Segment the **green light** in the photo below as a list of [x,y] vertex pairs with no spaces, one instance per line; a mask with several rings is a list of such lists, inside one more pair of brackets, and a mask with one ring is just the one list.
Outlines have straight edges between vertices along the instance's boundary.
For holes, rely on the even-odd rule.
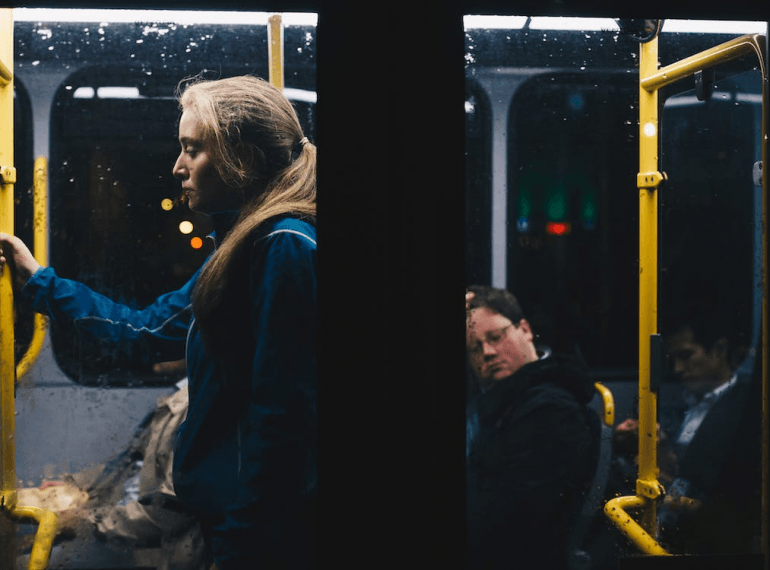
[[518,195],[517,200],[517,218],[521,219],[522,218],[528,219],[531,215],[532,211],[532,203],[529,188],[521,190]]
[[593,225],[596,223],[598,215],[596,199],[596,191],[594,187],[586,183],[581,189],[581,220],[584,225]]
[[533,216],[533,202],[532,198],[533,194],[538,195],[547,184],[547,179],[539,172],[530,171],[521,175],[518,182],[516,206],[516,216],[520,221],[521,219],[528,220]]
[[546,216],[549,221],[556,221],[558,222],[565,221],[567,216],[567,203],[566,188],[563,182],[558,182],[548,187],[546,195]]

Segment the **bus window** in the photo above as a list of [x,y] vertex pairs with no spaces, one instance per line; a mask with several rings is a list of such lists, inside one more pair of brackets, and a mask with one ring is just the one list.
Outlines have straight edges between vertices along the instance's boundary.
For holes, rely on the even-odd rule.
[[[147,306],[160,293],[179,287],[196,271],[212,248],[204,238],[211,230],[207,217],[193,215],[181,200],[179,186],[170,172],[178,152],[175,128],[178,114],[172,83],[167,83],[167,96],[147,96],[142,89],[143,73],[122,69],[118,78],[112,78],[106,70],[90,67],[65,82],[53,103],[50,212],[51,263],[61,275],[84,282],[95,290],[136,307]],[[59,365],[75,379],[121,371],[136,356],[102,348],[97,340],[77,338],[54,327],[51,335]],[[196,247],[195,237],[205,245]]]
[[[199,74],[209,79],[249,73],[268,79],[267,14],[247,14],[241,23],[205,23],[193,22],[185,12],[169,13],[170,23],[122,21],[118,11],[115,19],[78,22],[76,11],[60,22],[31,17],[15,23],[17,77],[35,87],[32,109],[36,116],[34,136],[36,153],[49,156],[50,220],[49,262],[61,276],[81,281],[100,293],[137,308],[145,307],[159,295],[183,285],[211,252],[209,219],[191,213],[183,201],[179,184],[170,173],[179,151],[177,136],[178,109],[174,94],[180,81]],[[98,340],[76,337],[54,324],[50,330],[51,344],[57,364],[72,380],[89,385],[117,385],[170,384],[185,371],[169,375],[153,372],[150,364],[137,364],[141,355],[101,345]],[[313,20],[300,14],[284,17],[284,92],[294,104],[306,136],[315,141],[315,25]],[[16,215],[21,238],[29,225],[32,215]],[[31,208],[27,195],[21,195],[19,207]],[[16,129],[16,133],[32,136],[32,129]]]
[[[658,190],[659,242],[651,244],[658,256],[657,305],[650,308],[670,365],[659,384],[640,396],[638,381],[640,368],[640,198],[651,195],[636,186],[640,165],[639,41],[631,30],[610,19],[466,16],[466,276],[469,284],[489,285],[514,292],[534,333],[536,346],[584,359],[592,378],[609,386],[615,401],[615,423],[638,418],[640,407],[655,399],[662,436],[657,459],[662,487],[687,496],[688,487],[705,508],[679,519],[661,506],[660,543],[673,554],[758,554],[761,475],[759,457],[762,288],[762,192],[754,175],[761,159],[762,79],[756,57],[741,57],[709,72],[664,88],[660,93],[659,148],[660,168],[668,177]],[[665,66],[748,33],[765,33],[767,23],[666,21],[659,36],[659,64]],[[715,402],[690,446],[689,434],[696,433],[692,404],[705,395],[686,380],[682,361],[695,347],[683,348],[677,333],[686,317],[698,328],[705,322],[719,331],[714,344],[698,335],[710,366],[729,371],[723,390],[708,394],[705,402]],[[490,431],[499,442],[506,438],[496,429],[516,413],[494,398],[493,381],[482,390],[469,390],[467,412],[467,474],[477,476],[484,464],[479,410],[505,409],[507,415]],[[636,445],[629,458],[616,453],[613,467],[619,488],[628,483],[627,495],[636,500],[638,458]],[[622,538],[603,554],[613,558],[638,556],[636,546]],[[483,347],[500,341],[504,337],[490,329]],[[697,373],[691,377],[715,379],[715,374]],[[478,109],[489,115],[481,124]]]
[[665,311],[675,311],[682,300],[700,292],[704,297],[698,300],[711,307],[716,300],[731,315],[745,353],[750,346],[756,348],[760,319],[757,293],[761,293],[759,254],[761,232],[760,187],[756,186],[752,176],[753,164],[761,159],[761,75],[757,70],[715,80],[712,93],[706,100],[700,100],[694,89],[667,97],[663,110],[662,147],[661,164],[668,177],[661,196],[661,232],[662,236],[661,263],[661,300]]
[[[637,268],[635,253],[638,247],[635,177],[637,165],[635,42],[611,30],[614,22],[573,21],[574,30],[551,30],[548,19],[466,17],[466,175],[466,277],[469,282],[510,289],[519,299],[538,336],[538,342],[560,352],[576,354],[585,359],[598,379],[631,380],[636,378]],[[482,125],[478,120],[482,111],[489,116]]]
[[[187,282],[211,251],[209,219],[193,214],[183,202],[181,185],[171,174],[180,149],[177,130],[180,113],[174,94],[180,81],[200,74],[212,79],[249,74],[269,79],[267,26],[269,13],[259,12],[19,9],[14,9],[15,154],[17,170],[15,232],[31,247],[33,158],[48,158],[49,214],[48,262],[60,276],[79,280],[108,297],[138,309]],[[40,355],[17,382],[15,431],[16,473],[20,487],[37,487],[45,480],[83,481],[83,488],[105,481],[110,493],[92,492],[109,508],[135,508],[134,476],[138,477],[147,438],[137,438],[138,429],[149,429],[161,415],[166,396],[184,397],[184,361],[168,363],[158,372],[126,347],[103,346],[97,340],[71,335],[58,323],[51,321]],[[314,14],[282,14],[284,93],[295,106],[306,136],[315,143],[316,76],[315,71],[316,18]],[[71,537],[63,524],[59,531],[72,540],[57,541],[50,560],[50,567],[161,567],[168,552],[161,552],[158,536],[123,543],[122,525],[96,540],[90,531]],[[32,314],[24,301],[16,306],[17,359],[31,335]],[[19,568],[25,565],[34,526],[19,525]]]
[[[667,429],[678,458],[673,487],[686,489],[685,495],[704,503],[696,515],[666,513],[661,517],[661,537],[672,552],[688,554],[759,553],[761,531],[761,361],[760,328],[762,316],[762,192],[752,175],[754,164],[761,159],[762,77],[758,69],[736,73],[735,66],[725,69],[717,68],[705,88],[691,89],[692,84],[672,85],[665,97],[661,117],[661,168],[668,178],[660,192],[660,243],[659,320],[670,366],[660,398],[658,416],[662,427]],[[687,419],[693,406],[709,406],[707,415],[690,437]]]
[[631,254],[638,248],[636,198],[633,191],[636,156],[636,141],[633,98],[638,86],[630,74],[586,72],[581,74],[546,74],[525,82],[512,100],[508,126],[508,282],[530,314],[535,328],[554,351],[580,354],[593,366],[612,369],[617,380],[617,370],[625,368],[632,377],[637,360],[634,339],[637,317],[635,256]]

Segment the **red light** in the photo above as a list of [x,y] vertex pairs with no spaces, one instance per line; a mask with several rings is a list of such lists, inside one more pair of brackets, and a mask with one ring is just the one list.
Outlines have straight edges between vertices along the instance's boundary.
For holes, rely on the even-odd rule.
[[559,236],[568,234],[571,230],[571,224],[564,222],[549,222],[546,227],[547,234],[555,235]]
[[202,239],[199,237],[194,237],[190,240],[190,244],[193,249],[199,249],[202,247],[203,243]]

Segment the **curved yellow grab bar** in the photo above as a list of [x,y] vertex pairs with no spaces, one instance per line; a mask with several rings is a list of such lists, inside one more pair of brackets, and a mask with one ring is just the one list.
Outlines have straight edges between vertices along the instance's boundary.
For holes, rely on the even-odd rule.
[[[34,243],[34,257],[42,265],[47,265],[47,234],[48,228],[47,205],[48,201],[47,182],[47,159],[41,156],[35,160],[34,173],[33,213]],[[17,380],[22,378],[29,370],[41,351],[45,337],[48,323],[47,318],[39,313],[34,314],[34,330],[30,344],[25,354],[16,367],[16,374]]]
[[611,427],[614,425],[615,409],[613,396],[610,390],[599,382],[595,382],[594,386],[601,396],[603,401],[603,420],[605,424]]
[[648,92],[652,92],[660,89],[683,78],[688,77],[700,70],[753,53],[757,55],[762,76],[765,76],[763,51],[766,39],[763,35],[755,34],[748,34],[724,43],[659,69],[640,79],[640,87]]
[[51,511],[31,506],[17,506],[8,513],[15,518],[31,518],[37,521],[39,525],[35,537],[28,564],[28,570],[45,570],[48,565],[58,523],[58,518],[56,514]]
[[604,512],[621,532],[638,548],[646,554],[656,556],[670,556],[670,554],[649,534],[634,520],[628,514],[625,509],[639,508],[644,507],[649,499],[637,496],[622,496],[609,500],[604,508]]

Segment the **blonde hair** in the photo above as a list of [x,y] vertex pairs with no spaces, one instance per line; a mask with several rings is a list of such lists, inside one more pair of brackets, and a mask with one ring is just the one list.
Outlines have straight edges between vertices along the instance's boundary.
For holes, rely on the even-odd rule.
[[182,110],[193,109],[201,123],[203,137],[219,175],[227,185],[243,191],[244,203],[238,220],[201,272],[193,293],[193,310],[204,340],[209,344],[217,337],[217,345],[223,345],[232,333],[233,323],[229,322],[228,313],[242,314],[245,300],[232,292],[248,293],[243,288],[248,277],[240,274],[248,264],[242,256],[255,229],[270,218],[284,214],[291,214],[314,218],[316,211],[316,171],[317,149],[305,137],[293,106],[280,91],[261,78],[250,76],[241,76],[209,81],[195,78],[180,84],[179,104]]

